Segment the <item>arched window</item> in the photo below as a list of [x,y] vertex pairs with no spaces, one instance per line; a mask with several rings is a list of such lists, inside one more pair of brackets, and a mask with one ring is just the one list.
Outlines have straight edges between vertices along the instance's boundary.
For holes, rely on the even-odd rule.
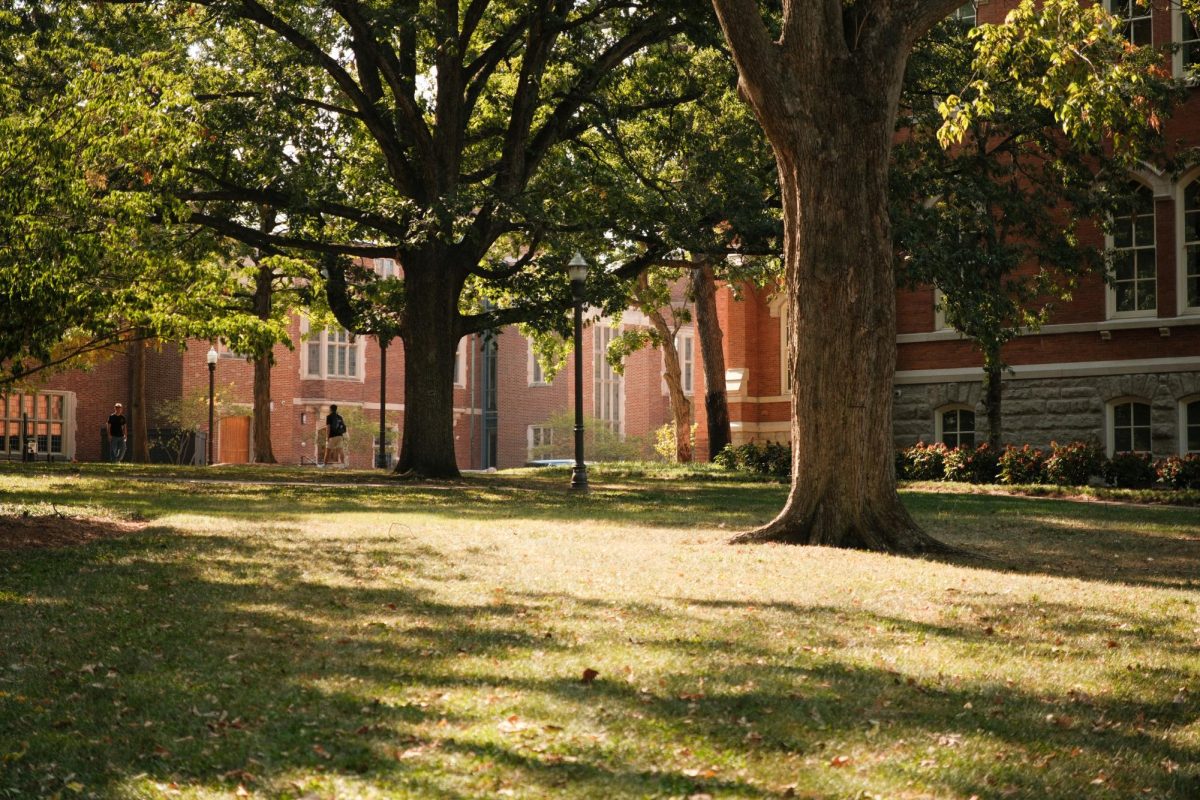
[[1181,448],[1182,454],[1195,453],[1200,454],[1200,397],[1187,399],[1182,402],[1180,408],[1181,424],[1180,428]]
[[974,410],[965,406],[954,406],[941,409],[936,413],[936,432],[937,440],[949,447],[954,448],[962,446],[967,447],[973,447],[975,443],[976,424]]
[[1139,184],[1134,190],[1131,203],[1114,217],[1112,235],[1109,240],[1113,280],[1108,292],[1108,316],[1153,316],[1157,307],[1155,228],[1154,198],[1150,189]]
[[1185,310],[1200,311],[1200,176],[1185,187],[1183,194],[1183,216],[1180,236],[1182,240],[1181,297]]
[[1136,399],[1122,399],[1109,404],[1108,423],[1109,455],[1119,452],[1151,452],[1151,408],[1147,402]]
[[1152,10],[1148,2],[1143,3],[1136,0],[1105,0],[1105,8],[1123,24],[1123,32],[1126,39],[1135,46],[1151,45],[1152,41]]

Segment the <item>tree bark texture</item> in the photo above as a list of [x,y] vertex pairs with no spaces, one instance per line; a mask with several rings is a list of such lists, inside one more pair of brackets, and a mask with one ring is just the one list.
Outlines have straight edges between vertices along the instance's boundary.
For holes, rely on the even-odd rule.
[[129,344],[130,364],[130,411],[127,432],[130,439],[128,451],[128,460],[137,463],[145,463],[149,462],[148,429],[146,414],[146,359],[147,341],[139,335]]
[[1000,448],[1002,436],[1002,375],[1003,369],[997,361],[985,365],[984,376],[984,403],[986,412],[988,428],[988,444],[993,448]]
[[[682,371],[674,335],[660,310],[649,306],[641,307],[663,343],[664,365],[664,378],[667,385],[675,428],[676,457],[677,463],[691,463],[694,457],[691,442],[691,404],[684,391],[682,384]],[[646,280],[644,272],[641,280]]]
[[[272,350],[268,348],[265,352],[258,353],[254,359],[253,396],[253,446],[255,463],[275,464],[276,460],[273,454],[271,435],[271,368],[274,362]],[[260,265],[257,269],[254,302],[256,316],[263,320],[269,319],[271,314],[274,274],[272,269]]]
[[725,364],[722,342],[723,338],[716,306],[716,282],[712,264],[706,259],[701,258],[696,261],[692,273],[692,285],[697,335],[704,367],[706,424],[708,436],[708,455],[710,462],[727,445],[731,443],[731,430],[726,389]]
[[454,445],[453,391],[454,364],[460,333],[453,324],[447,330],[447,322],[459,320],[457,304],[464,273],[431,260],[412,258],[404,265],[406,290],[408,295],[401,335],[404,351],[405,411],[400,455],[395,472],[430,478],[459,478]]
[[728,13],[754,4],[716,0],[715,4],[738,63],[743,95],[749,100],[774,150],[783,202],[785,279],[788,301],[788,365],[791,378],[793,471],[791,489],[782,512],[767,525],[736,537],[734,541],[809,544],[903,553],[942,551],[950,549],[921,531],[897,495],[893,460],[892,407],[896,349],[895,291],[887,201],[888,165],[899,93],[908,51],[903,22],[883,3],[867,4],[882,17],[864,19],[854,42],[849,41],[843,13],[860,11],[839,4],[785,3],[784,35],[779,46],[772,44],[757,12],[749,21]]

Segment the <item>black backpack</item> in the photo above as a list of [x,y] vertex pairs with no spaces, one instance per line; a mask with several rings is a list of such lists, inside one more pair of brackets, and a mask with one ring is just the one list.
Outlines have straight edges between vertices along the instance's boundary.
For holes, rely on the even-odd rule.
[[346,426],[344,421],[340,415],[336,414],[333,417],[330,427],[330,436],[333,437],[342,436],[346,434]]

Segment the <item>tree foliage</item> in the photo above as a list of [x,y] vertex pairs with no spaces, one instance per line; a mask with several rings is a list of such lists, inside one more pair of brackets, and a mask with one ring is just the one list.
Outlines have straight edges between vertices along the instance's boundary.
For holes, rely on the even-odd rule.
[[1021,4],[1002,25],[986,25],[969,32],[953,19],[942,24],[915,48],[906,76],[890,188],[890,205],[895,234],[898,277],[903,284],[937,286],[946,323],[972,340],[982,352],[988,387],[987,402],[994,443],[1000,434],[999,385],[1003,345],[1027,329],[1038,329],[1058,303],[1069,299],[1081,274],[1105,271],[1104,250],[1084,245],[1079,234],[1084,226],[1104,227],[1132,204],[1130,172],[1142,163],[1163,163],[1161,126],[1178,96],[1178,87],[1161,66],[1161,54],[1150,48],[1130,48],[1117,21],[1098,6],[1084,7],[1071,0],[1054,0]]
[[215,240],[158,221],[173,216],[178,203],[160,189],[180,178],[180,165],[195,133],[181,113],[193,101],[174,54],[150,46],[151,34],[119,12],[29,3],[0,13],[0,284],[5,312],[0,317],[0,371],[10,378],[107,345],[135,334],[174,338],[242,333],[252,337],[277,337],[279,330],[225,313],[220,299],[236,286],[221,263]]

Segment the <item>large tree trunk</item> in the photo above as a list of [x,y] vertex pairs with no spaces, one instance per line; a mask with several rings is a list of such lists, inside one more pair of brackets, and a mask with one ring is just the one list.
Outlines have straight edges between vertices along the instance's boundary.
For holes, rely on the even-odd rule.
[[[275,464],[276,460],[273,454],[271,435],[271,370],[274,362],[272,348],[265,350],[254,357],[253,398],[253,431],[254,459],[255,463]],[[263,320],[269,319],[271,314],[274,274],[272,269],[260,265],[257,270],[254,303],[256,316]]]
[[133,341],[129,343],[130,353],[130,412],[127,426],[128,444],[128,461],[144,464],[149,461],[148,430],[146,404],[146,360],[147,342],[144,336],[144,331],[137,330]]
[[[871,53],[848,53],[836,42],[826,50],[816,41],[783,55],[775,69],[760,69],[749,86],[740,57],[744,89],[774,149],[780,180],[785,226],[785,277],[789,303],[788,366],[791,376],[793,469],[791,490],[781,513],[765,527],[739,535],[734,541],[768,541],[911,553],[948,549],[919,529],[897,495],[893,461],[892,406],[896,348],[895,289],[886,191],[888,163],[906,51],[900,42],[883,42]],[[739,21],[721,17],[730,39],[737,37]]]
[[462,281],[452,277],[452,268],[435,257],[421,260],[410,259],[403,265],[407,300],[401,337],[404,350],[405,408],[401,450],[395,473],[432,478],[452,478],[460,475],[456,462],[453,425],[453,372],[459,334],[450,323],[458,319],[457,304]]
[[[691,442],[691,404],[684,391],[682,384],[682,370],[672,330],[659,309],[646,305],[641,308],[647,316],[662,342],[665,366],[664,378],[667,385],[675,428],[676,450],[676,460],[680,463],[691,463],[693,459],[693,450]],[[647,274],[643,273],[639,280],[645,281]]]
[[731,443],[731,430],[726,389],[725,366],[722,343],[723,336],[718,318],[715,298],[716,284],[712,263],[706,258],[702,257],[696,260],[692,273],[692,290],[695,311],[696,327],[705,374],[705,404],[710,462],[727,445]]
[[993,448],[1001,447],[1002,429],[1002,373],[1003,369],[998,359],[988,359],[984,369],[984,402],[988,424],[988,444]]

